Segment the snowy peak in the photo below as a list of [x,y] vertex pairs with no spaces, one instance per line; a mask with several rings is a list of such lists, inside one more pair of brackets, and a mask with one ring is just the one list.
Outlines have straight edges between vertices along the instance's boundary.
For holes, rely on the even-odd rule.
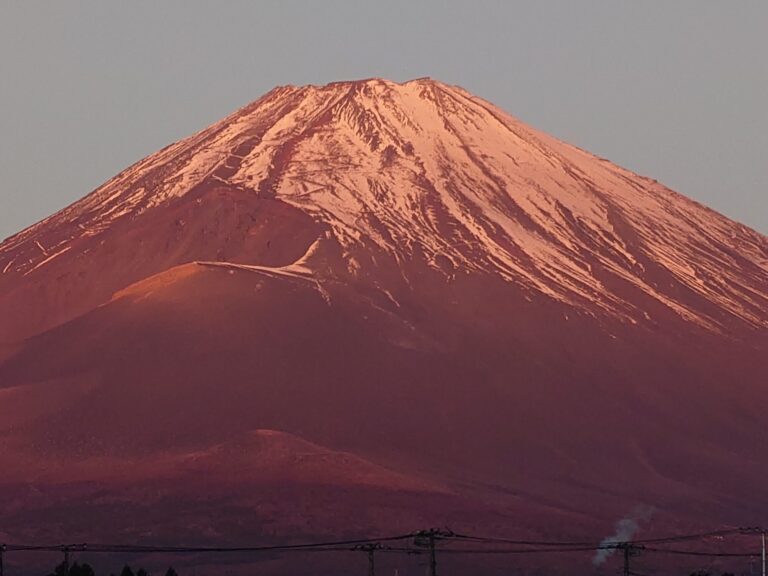
[[765,237],[644,178],[530,128],[489,103],[460,88],[424,78],[399,84],[380,79],[333,83],[323,86],[282,86],[199,133],[170,146],[128,168],[81,201],[0,245],[0,270],[30,274],[70,249],[78,238],[102,235],[119,220],[134,218],[212,186],[224,186],[246,195],[275,199],[294,206],[325,226],[343,250],[349,272],[357,273],[365,254],[382,253],[401,263],[419,258],[450,280],[458,274],[489,274],[498,276],[535,296],[541,294],[594,313],[609,314],[633,323],[648,318],[647,298],[708,329],[722,330],[724,319],[737,319],[755,327],[768,327],[768,242]]

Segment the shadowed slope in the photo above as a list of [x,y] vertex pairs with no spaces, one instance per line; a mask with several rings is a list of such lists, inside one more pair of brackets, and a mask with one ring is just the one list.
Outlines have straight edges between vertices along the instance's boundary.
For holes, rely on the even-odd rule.
[[[195,450],[226,441],[254,428],[277,428],[327,445],[469,485],[499,485],[548,498],[554,507],[573,508],[574,498],[591,494],[587,507],[594,516],[603,505],[606,522],[621,511],[629,500],[640,498],[693,512],[686,502],[709,503],[719,515],[719,491],[727,486],[729,515],[738,509],[733,497],[746,506],[759,482],[765,402],[758,384],[763,363],[739,345],[720,342],[713,362],[714,341],[707,333],[687,340],[639,331],[617,322],[596,326],[589,315],[563,315],[562,304],[515,298],[503,281],[495,286],[469,279],[446,285],[431,281],[413,291],[425,299],[392,302],[375,291],[340,283],[317,284],[313,279],[225,265],[189,264],[128,288],[105,306],[34,339],[0,367],[0,381],[11,390],[24,390],[30,414],[5,427],[6,445],[50,458],[143,457],[182,447]],[[51,390],[67,390],[55,411],[36,412],[35,391],[51,400]],[[449,316],[450,302],[474,302]],[[728,470],[725,476],[711,474],[712,470]]]

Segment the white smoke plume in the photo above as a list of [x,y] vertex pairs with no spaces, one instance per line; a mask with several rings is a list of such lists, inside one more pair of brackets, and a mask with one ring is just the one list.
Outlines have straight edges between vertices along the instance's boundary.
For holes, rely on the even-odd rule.
[[649,520],[656,508],[644,505],[638,505],[632,510],[628,516],[619,520],[616,524],[614,534],[602,540],[600,546],[592,560],[593,565],[598,566],[604,563],[609,557],[615,553],[616,548],[606,548],[609,546],[632,540],[632,539],[640,527],[640,523]]

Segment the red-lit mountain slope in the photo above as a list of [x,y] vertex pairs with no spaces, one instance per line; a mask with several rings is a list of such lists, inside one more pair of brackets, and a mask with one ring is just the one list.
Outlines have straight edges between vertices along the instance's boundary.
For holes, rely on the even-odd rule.
[[[0,244],[0,458],[14,502],[14,527],[29,536],[42,510],[59,509],[61,494],[71,489],[103,531],[111,508],[91,505],[94,490],[127,507],[148,490],[163,492],[161,511],[194,509],[195,520],[168,521],[154,534],[185,534],[196,541],[273,538],[416,529],[409,523],[443,524],[517,534],[604,536],[615,520],[640,503],[657,509],[651,525],[660,531],[721,524],[759,523],[768,512],[766,502],[768,373],[768,239],[652,181],[529,128],[503,111],[459,88],[424,79],[400,84],[379,80],[277,88],[228,118],[139,162],[73,205]],[[197,453],[221,474],[204,486],[186,462]],[[115,536],[144,534],[128,516],[110,529]],[[280,466],[264,456],[263,444],[280,439]],[[207,533],[206,520],[225,507],[228,519]],[[219,495],[209,505],[188,503],[205,490]],[[222,489],[240,473],[237,489]]]

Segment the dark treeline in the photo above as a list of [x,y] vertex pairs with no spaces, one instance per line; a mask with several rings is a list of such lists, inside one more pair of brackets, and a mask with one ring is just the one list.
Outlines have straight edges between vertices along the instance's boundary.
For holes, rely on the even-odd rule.
[[[68,566],[64,561],[57,566],[48,576],[96,576],[94,569],[87,563],[81,563],[75,562]],[[134,572],[134,571],[129,565],[125,565],[118,576],[150,576],[149,572],[144,568],[140,568]],[[736,576],[731,572],[724,572],[720,573],[701,570],[692,573],[688,576]],[[169,567],[166,571],[164,576],[179,576],[173,567]],[[110,573],[109,576],[116,576],[115,573]]]
[[[95,572],[91,565],[87,563],[82,563],[74,562],[69,566],[65,561],[56,566],[53,572],[47,576],[96,576]],[[125,565],[122,569],[119,576],[150,576],[146,569],[140,568],[135,572],[129,565]],[[179,576],[173,567],[169,567],[165,573],[165,576]],[[116,576],[113,572],[108,576]]]

